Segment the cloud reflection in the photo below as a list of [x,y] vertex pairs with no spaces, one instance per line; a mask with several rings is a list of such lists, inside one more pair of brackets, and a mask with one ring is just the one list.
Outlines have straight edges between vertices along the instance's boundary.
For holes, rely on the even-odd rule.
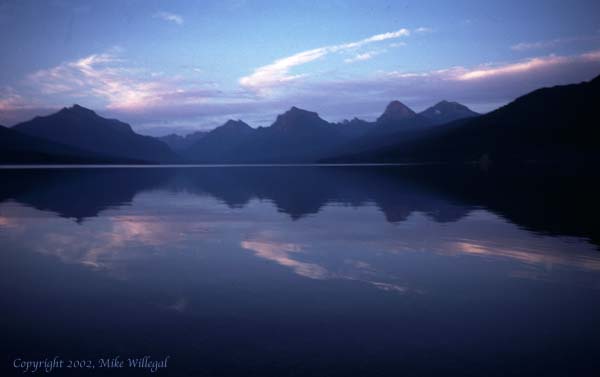
[[451,242],[448,247],[449,250],[458,251],[459,253],[484,257],[490,257],[508,259],[531,265],[544,266],[549,267],[555,265],[560,265],[573,267],[584,270],[589,270],[600,271],[600,260],[582,255],[558,253],[547,249],[531,249],[515,246],[494,245],[481,240],[462,240],[464,241]]
[[323,279],[329,276],[328,270],[316,264],[306,263],[295,260],[291,257],[291,253],[297,253],[303,249],[299,244],[271,242],[263,240],[254,240],[250,241],[241,241],[241,248],[253,251],[257,257],[273,261],[283,266],[290,267],[299,275],[314,279]]
[[[319,280],[335,280],[367,284],[380,290],[397,293],[431,292],[429,272],[421,271],[421,265],[434,261],[447,269],[442,279],[452,279],[462,262],[452,258],[458,256],[468,257],[470,263],[478,263],[483,270],[505,269],[504,276],[553,280],[561,278],[553,274],[553,266],[560,267],[564,271],[600,272],[600,259],[591,244],[582,239],[536,235],[487,210],[471,210],[460,216],[438,218],[430,214],[448,206],[447,202],[430,192],[418,197],[404,193],[385,205],[406,209],[405,215],[392,221],[377,201],[355,200],[353,205],[340,205],[344,200],[324,199],[312,216],[296,218],[281,215],[281,206],[270,200],[254,200],[242,206],[232,207],[216,196],[203,191],[172,190],[172,185],[164,190],[155,190],[137,194],[128,206],[110,206],[84,222],[75,222],[52,213],[8,201],[0,204],[0,246],[9,249],[26,249],[53,256],[68,264],[79,264],[117,278],[152,278],[142,266],[151,265],[154,272],[172,263],[183,263],[178,268],[197,265],[208,254],[212,258],[209,263],[221,263],[237,270],[238,276],[254,271],[272,271],[273,265],[256,262],[266,260],[304,278]],[[249,251],[255,256],[249,264],[238,264],[238,258]],[[169,302],[173,309],[182,308],[185,304]]]

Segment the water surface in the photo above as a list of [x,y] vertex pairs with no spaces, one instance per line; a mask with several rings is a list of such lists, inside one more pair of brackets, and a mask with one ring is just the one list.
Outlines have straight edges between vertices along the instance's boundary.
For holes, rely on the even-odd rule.
[[[487,172],[473,169],[398,166],[326,167],[245,167],[54,169],[13,169],[0,171],[0,272],[3,374],[20,374],[11,366],[14,358],[41,358],[59,355],[65,359],[97,359],[103,356],[170,358],[169,368],[159,371],[159,375],[192,376],[409,376],[417,375],[506,376],[590,375],[600,369],[600,255],[595,225],[597,184],[576,172],[556,174],[538,171]],[[84,375],[117,375],[117,370],[77,371]]]

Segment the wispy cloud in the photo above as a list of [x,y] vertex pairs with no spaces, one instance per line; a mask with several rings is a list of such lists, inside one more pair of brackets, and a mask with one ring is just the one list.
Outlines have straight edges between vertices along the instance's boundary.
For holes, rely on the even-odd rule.
[[589,36],[579,36],[573,37],[557,38],[549,40],[530,42],[523,42],[515,44],[510,47],[513,51],[526,51],[540,49],[546,49],[574,43],[579,42],[592,41],[596,41],[600,40],[600,35],[591,35]]
[[16,108],[27,106],[27,104],[23,97],[17,93],[13,88],[9,86],[5,86],[0,89],[0,111],[4,111]]
[[433,32],[433,29],[428,27],[419,27],[413,31],[418,34],[420,33],[423,34],[425,33],[429,33]]
[[[370,120],[376,118],[391,99],[399,99],[417,110],[422,109],[442,99],[459,101],[479,111],[485,112],[503,105],[521,95],[544,86],[560,85],[588,80],[600,74],[600,50],[576,55],[538,57],[517,62],[498,64],[489,64],[471,67],[451,67],[427,71],[379,71],[363,77],[323,80],[313,80],[302,82],[302,90],[296,89],[290,95],[295,97],[295,102],[319,112],[327,119],[340,120],[348,116],[360,116]],[[353,110],[348,115],[348,108]]]
[[389,47],[395,48],[398,47],[402,47],[407,46],[407,43],[402,41],[398,42],[394,42],[389,44]]
[[540,57],[532,58],[518,62],[500,65],[494,65],[471,69],[459,69],[454,71],[458,73],[455,78],[459,80],[478,80],[488,78],[503,76],[507,76],[542,70],[542,69],[552,67],[578,62],[592,61],[600,61],[600,51],[593,51],[593,52],[572,56],[560,56],[552,55],[544,57]]
[[306,75],[300,74],[291,74],[290,71],[293,67],[299,66],[319,59],[329,54],[355,49],[371,43],[404,37],[410,35],[410,30],[402,28],[396,31],[374,35],[370,37],[357,41],[336,45],[327,46],[300,52],[291,56],[279,59],[272,63],[258,68],[250,75],[242,77],[239,82],[243,87],[260,93],[264,93],[275,86],[299,79]]
[[542,56],[521,61],[468,67],[451,67],[427,71],[378,71],[368,75],[351,78],[345,77],[337,79],[317,77],[296,82],[293,89],[282,88],[277,96],[255,96],[243,97],[242,93],[232,94],[228,101],[209,101],[196,105],[177,104],[165,106],[158,104],[146,108],[146,112],[157,118],[168,118],[190,116],[198,116],[224,120],[232,116],[247,120],[253,125],[269,125],[278,113],[293,105],[310,109],[319,113],[327,120],[336,121],[349,117],[357,116],[375,119],[390,100],[398,99],[417,109],[422,109],[442,99],[455,100],[484,112],[505,104],[516,97],[543,86],[567,84],[591,79],[600,73],[600,50],[577,55],[555,56]]
[[461,69],[455,71],[459,73],[454,78],[461,80],[478,80],[493,77],[502,76],[506,76],[533,71],[549,66],[561,64],[571,60],[567,57],[559,56],[548,56],[550,57],[538,58],[533,58],[520,62],[502,65],[488,67],[484,67],[477,69],[465,69],[463,73]]
[[62,94],[77,97],[93,97],[105,100],[107,109],[118,109],[139,110],[156,105],[177,102],[186,104],[203,102],[210,98],[222,96],[220,91],[211,84],[187,80],[182,77],[174,76],[168,77],[139,68],[134,68],[125,60],[119,57],[118,52],[112,52],[90,55],[74,61],[63,63],[55,67],[38,71],[29,75],[27,79],[30,84],[39,88],[44,95]]
[[344,62],[347,63],[352,63],[360,61],[364,61],[372,59],[375,56],[385,52],[387,50],[380,50],[376,51],[370,51],[363,53],[356,54],[356,55],[350,58],[345,59]]
[[[253,125],[269,125],[276,115],[284,109],[294,105],[317,111],[328,120],[337,121],[349,116],[376,117],[390,100],[399,99],[418,110],[442,99],[460,101],[480,111],[490,110],[540,86],[556,85],[588,80],[600,73],[600,50],[574,55],[547,55],[516,61],[467,67],[457,66],[425,71],[380,71],[349,77],[330,77],[322,75],[303,76],[292,72],[293,68],[332,53],[343,52],[342,56],[357,61],[371,59],[375,50],[353,50],[373,42],[408,35],[408,30],[378,35],[354,42],[305,51],[280,60],[258,69],[244,80],[240,80],[240,86],[223,90],[215,82],[203,81],[203,73],[190,72],[189,66],[185,68],[186,75],[165,75],[137,66],[125,58],[125,50],[114,49],[73,60],[29,74],[19,88],[0,87],[0,124],[9,125],[75,102],[95,108],[103,113],[132,123],[137,130],[166,125],[192,128],[218,125],[230,117],[245,119]],[[270,96],[261,91],[276,87],[278,95]],[[293,86],[284,85],[289,81],[295,81]]]
[[10,126],[26,119],[29,119],[37,115],[46,115],[54,111],[55,107],[49,106],[47,102],[37,100],[37,99],[22,94],[10,86],[0,87],[0,124],[4,126]]
[[380,73],[379,77],[385,80],[403,79],[408,80],[422,79],[423,81],[442,80],[452,82],[468,82],[483,81],[495,79],[510,79],[523,77],[525,75],[531,75],[528,77],[533,77],[539,73],[557,68],[574,72],[576,65],[587,64],[591,72],[600,67],[600,50],[594,50],[589,52],[576,55],[551,55],[531,58],[509,63],[491,63],[473,67],[465,67],[459,66],[436,70],[423,72],[415,72],[393,71]]
[[183,17],[177,14],[163,11],[161,11],[154,14],[153,18],[163,19],[162,20],[174,23],[178,25],[183,25],[184,21]]

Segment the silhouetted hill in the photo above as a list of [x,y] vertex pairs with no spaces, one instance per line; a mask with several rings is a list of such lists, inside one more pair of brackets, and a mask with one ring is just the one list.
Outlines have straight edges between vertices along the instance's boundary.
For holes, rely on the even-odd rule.
[[373,128],[374,124],[373,122],[369,122],[355,117],[351,121],[345,120],[342,122],[335,124],[335,125],[344,136],[344,138],[349,140],[355,138],[363,136]]
[[5,164],[82,164],[97,163],[139,163],[142,161],[137,160],[111,157],[85,150],[54,142],[41,138],[24,134],[13,129],[0,126],[0,163]]
[[[418,114],[399,101],[392,101],[375,123],[357,119],[333,124],[324,120],[316,113],[294,107],[279,116],[271,126],[254,129],[242,121],[230,121],[208,133],[197,133],[184,137],[172,135],[162,138],[184,156],[186,162],[203,163],[308,163],[317,161],[328,162],[448,162],[514,160],[556,161],[561,159],[580,160],[598,157],[596,124],[599,116],[596,111],[599,95],[598,78],[591,82],[536,90],[497,110],[481,116],[459,103],[442,101]],[[2,128],[4,148],[0,156],[5,161],[37,163],[35,162],[71,160],[77,155],[85,164],[85,159],[109,158],[159,162],[176,162],[178,156],[164,143],[151,137],[138,135],[127,124],[114,120],[102,118],[92,111],[76,105],[45,117],[38,117],[9,129]],[[25,136],[38,138],[27,142]]]
[[386,123],[401,121],[409,119],[414,119],[417,115],[414,111],[404,104],[398,100],[394,100],[389,103],[383,113],[377,118],[377,123],[381,124]]
[[320,118],[317,113],[293,107],[289,110],[278,116],[275,122],[269,127],[260,127],[231,152],[227,161],[254,163],[290,163],[311,162],[324,155],[325,152],[344,142],[348,136],[338,127]]
[[428,118],[416,113],[410,108],[399,101],[395,100],[388,104],[384,112],[380,115],[376,121],[376,128],[373,130],[382,133],[392,133],[394,132],[411,130],[414,128],[422,127],[431,125],[432,123]]
[[430,107],[418,114],[430,120],[434,124],[442,124],[465,118],[475,117],[480,115],[467,107],[459,103],[446,101],[444,100],[431,107]]
[[175,134],[171,134],[161,137],[157,137],[157,139],[165,143],[173,150],[178,153],[182,152],[188,148],[196,142],[201,139],[209,133],[206,131],[197,131],[190,134],[183,136]]
[[176,154],[164,143],[149,136],[143,136],[135,133],[128,124],[112,119],[107,119],[99,116],[94,112],[78,105],[68,108],[64,108],[56,113],[42,117],[37,117],[29,121],[21,123],[13,127],[14,130],[33,136],[42,138],[73,147],[91,151],[103,155],[154,162],[172,162],[177,160]]
[[328,157],[343,156],[371,150],[394,144],[402,140],[410,138],[415,134],[430,129],[434,122],[423,116],[414,112],[413,110],[399,101],[396,100],[389,103],[384,111],[377,119],[374,123],[357,120],[365,131],[359,134],[336,147],[327,151],[323,157]]
[[183,156],[189,161],[201,163],[217,163],[237,160],[231,158],[236,148],[256,131],[242,120],[229,120],[224,124],[214,129],[196,141],[189,147],[182,152]]
[[279,115],[276,120],[271,126],[272,129],[290,132],[307,132],[307,131],[324,129],[328,127],[329,123],[319,117],[317,113],[298,108],[294,106],[284,113]]
[[[313,162],[326,156],[367,150],[391,144],[407,137],[411,134],[428,128],[436,123],[426,117],[416,113],[399,101],[392,101],[376,122],[368,122],[357,118],[339,123],[330,123],[320,118],[317,113],[293,107],[279,116],[270,127],[261,127],[255,130],[240,121],[243,127],[235,127],[236,122],[231,121],[206,135],[183,152],[186,159],[193,162],[216,163],[300,163]],[[437,106],[449,117],[459,117],[466,108],[462,105],[446,103]],[[467,108],[468,116],[472,113]]]
[[324,160],[328,162],[388,162],[433,161],[449,162],[454,161],[586,161],[599,159],[600,115],[596,109],[600,100],[600,76],[589,82],[539,89],[521,97],[500,109],[475,118],[457,121],[415,134],[411,138],[386,147],[356,154],[352,154]]

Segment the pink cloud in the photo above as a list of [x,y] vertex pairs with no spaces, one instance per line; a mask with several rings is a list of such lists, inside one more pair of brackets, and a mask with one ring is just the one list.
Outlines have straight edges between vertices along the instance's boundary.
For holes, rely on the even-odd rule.
[[[190,78],[176,75],[169,76],[134,67],[116,50],[92,55],[33,73],[26,78],[28,92],[5,88],[0,89],[0,124],[9,125],[36,115],[43,115],[74,101],[93,107],[101,113],[132,123],[134,128],[147,130],[158,125],[191,128],[213,127],[231,117],[244,119],[254,125],[269,125],[278,113],[294,105],[317,111],[327,120],[335,121],[354,116],[374,119],[391,99],[399,99],[418,111],[442,99],[459,101],[479,111],[487,111],[504,104],[516,97],[543,86],[564,84],[588,80],[600,74],[600,49],[576,55],[556,55],[540,56],[513,62],[467,67],[453,67],[428,71],[381,71],[361,77],[345,77],[339,80],[321,76],[302,76],[304,80],[297,80],[298,74],[291,73],[292,68],[319,58],[330,51],[315,49],[294,55],[258,69],[247,78],[259,88],[277,87],[277,96],[271,96],[252,90],[240,80],[240,87],[222,91],[215,83],[200,80],[196,74]],[[328,49],[342,49],[390,38],[403,33],[374,35],[361,41],[326,47]]]
[[28,76],[29,83],[40,87],[41,92],[46,95],[59,94],[64,94],[76,97],[94,97],[103,99],[106,103],[106,108],[110,110],[124,110],[139,111],[152,106],[169,104],[178,101],[187,104],[193,103],[200,104],[212,98],[220,96],[220,92],[212,85],[208,86],[193,80],[187,80],[179,76],[172,76],[168,77],[129,66],[127,61],[120,58],[114,53],[95,54],[73,61],[64,63],[52,68],[38,71]]
[[459,80],[475,80],[488,78],[492,77],[519,74],[542,69],[547,67],[560,65],[582,59],[582,56],[573,57],[557,56],[547,56],[549,57],[533,58],[520,62],[490,67],[485,67],[467,70],[463,73],[458,74],[455,78]]

